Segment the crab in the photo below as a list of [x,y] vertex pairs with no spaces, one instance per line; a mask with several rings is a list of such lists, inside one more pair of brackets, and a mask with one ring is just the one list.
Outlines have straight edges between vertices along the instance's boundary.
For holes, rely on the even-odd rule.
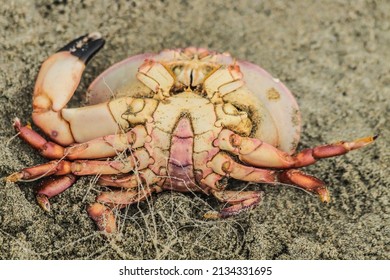
[[22,125],[20,119],[15,119],[14,126],[21,138],[46,158],[52,161],[23,169],[7,177],[8,181],[29,181],[44,178],[36,194],[38,204],[46,211],[50,211],[50,198],[66,190],[81,176],[99,175],[99,184],[108,188],[97,196],[95,202],[87,207],[87,212],[102,232],[113,233],[117,231],[115,210],[145,200],[153,194],[166,190],[182,192],[198,192],[213,196],[227,205],[219,211],[206,212],[204,217],[210,219],[230,217],[259,204],[264,192],[247,190],[237,191],[227,189],[229,177],[248,182],[290,185],[316,195],[324,202],[329,202],[330,196],[324,182],[297,169],[310,165],[320,159],[340,155],[367,145],[375,140],[375,136],[323,145],[296,152],[300,134],[300,111],[292,94],[283,84],[257,65],[232,58],[228,53],[218,53],[202,48],[167,49],[157,54],[142,54],[125,59],[106,70],[92,82],[87,93],[89,105],[81,108],[65,108],[79,84],[85,65],[105,43],[98,31],[76,38],[47,59],[42,65],[36,81],[33,97],[32,120],[50,140],[46,140],[29,125]]

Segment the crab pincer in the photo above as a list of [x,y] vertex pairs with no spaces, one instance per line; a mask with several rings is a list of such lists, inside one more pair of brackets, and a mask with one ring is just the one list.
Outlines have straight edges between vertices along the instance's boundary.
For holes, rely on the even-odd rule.
[[69,127],[69,123],[63,119],[62,110],[66,105],[73,95],[79,83],[87,62],[95,55],[100,48],[102,48],[105,42],[101,37],[100,33],[95,32],[80,37],[72,41],[47,59],[42,65],[35,84],[33,99],[33,107],[32,118],[34,122],[45,134],[58,143],[62,145],[67,145],[76,142]]

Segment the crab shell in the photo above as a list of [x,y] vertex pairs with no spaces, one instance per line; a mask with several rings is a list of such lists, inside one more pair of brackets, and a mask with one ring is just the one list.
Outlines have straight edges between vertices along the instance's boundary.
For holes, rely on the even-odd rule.
[[[185,49],[164,50],[158,54],[142,54],[130,57],[113,65],[97,77],[91,84],[87,92],[89,104],[96,104],[104,102],[113,98],[118,98],[123,96],[142,97],[150,97],[150,89],[137,78],[138,69],[147,60],[162,62],[166,65],[173,64],[183,61],[193,60],[190,71],[196,72],[198,61],[206,61],[217,68],[234,64],[240,68],[244,85],[230,94],[224,95],[224,100],[247,112],[254,125],[250,135],[290,154],[294,153],[299,142],[301,118],[298,105],[293,95],[285,85],[259,66],[249,62],[233,59],[229,53],[218,53],[201,48],[190,47]],[[197,75],[199,84],[205,77],[200,73],[186,73],[184,78]]]

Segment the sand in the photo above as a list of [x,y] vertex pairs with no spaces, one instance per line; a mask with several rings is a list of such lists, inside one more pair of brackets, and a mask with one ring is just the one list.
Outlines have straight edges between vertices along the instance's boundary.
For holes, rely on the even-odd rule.
[[390,1],[114,1],[25,1],[4,2],[0,7],[0,145],[0,170],[2,178],[24,167],[44,162],[38,153],[16,138],[12,125],[12,119],[19,116],[24,122],[31,121],[31,96],[36,75],[41,63],[52,53],[77,36],[93,31],[100,31],[107,40],[105,47],[90,63],[71,106],[84,102],[84,92],[93,78],[110,65],[131,55],[174,47],[201,46],[222,52],[227,51],[237,57],[259,64],[285,83],[295,95],[302,111],[302,133],[300,149],[340,140],[349,140],[379,133],[379,137],[375,144],[344,156],[320,161],[304,170],[323,179],[329,187],[332,197],[330,205],[324,205],[315,197],[293,188],[266,185],[254,187],[265,191],[266,195],[261,205],[253,210],[227,220],[205,221],[201,216],[212,207],[217,210],[219,206],[213,198],[168,192],[153,196],[152,200],[123,212],[120,234],[109,239],[98,232],[84,210],[100,189],[90,178],[82,178],[72,188],[52,200],[52,211],[46,214],[37,205],[34,196],[36,182],[15,184],[2,181],[0,187],[0,259],[389,259],[390,227],[389,204],[390,122]]

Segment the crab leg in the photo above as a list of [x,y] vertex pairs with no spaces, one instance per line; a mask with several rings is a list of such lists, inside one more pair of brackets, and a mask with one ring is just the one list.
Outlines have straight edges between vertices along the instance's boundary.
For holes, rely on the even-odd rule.
[[170,90],[174,83],[174,79],[173,74],[168,71],[161,63],[148,59],[147,58],[139,68],[137,75],[136,75],[139,80],[156,93],[157,93],[160,98],[169,97],[170,95]]
[[77,178],[71,174],[67,174],[67,175],[49,178],[41,183],[41,186],[37,192],[36,198],[38,203],[42,209],[48,212],[50,211],[50,207],[49,198],[57,195],[61,193],[70,187],[74,184]]
[[220,133],[218,138],[215,140],[214,145],[226,151],[228,151],[238,156],[241,161],[257,167],[282,168],[301,167],[313,164],[319,159],[341,155],[353,150],[363,147],[373,142],[377,137],[377,136],[358,139],[351,142],[340,142],[316,147],[303,150],[294,156],[292,156],[258,139],[246,137],[242,137],[229,130],[225,129]]
[[15,129],[18,133],[18,136],[26,142],[33,148],[38,150],[42,156],[51,159],[58,159],[64,156],[64,148],[56,143],[49,141],[45,139],[31,128],[31,125],[22,126],[19,118],[15,118],[13,125]]
[[54,175],[64,175],[72,173],[72,162],[61,160],[63,161],[52,161],[42,164],[31,167],[25,168],[18,172],[13,173],[5,179],[10,182],[15,182],[25,180],[33,180]]
[[116,207],[123,208],[127,205],[130,205],[144,200],[152,194],[152,193],[157,191],[157,188],[153,187],[154,188],[141,188],[138,190],[115,190],[106,192],[102,192],[97,196],[96,201],[99,203],[104,204],[112,208]]
[[163,178],[157,176],[153,171],[148,168],[139,171],[135,174],[126,175],[122,176],[114,175],[113,176],[109,175],[103,175],[99,177],[98,183],[103,186],[117,187],[122,188],[129,189],[133,189],[143,185],[150,186],[159,183]]
[[64,152],[66,158],[71,159],[85,159],[104,158],[111,157],[117,155],[121,152],[127,150],[139,148],[144,145],[147,134],[145,127],[140,125],[125,133],[105,136],[79,144],[75,144],[66,148]]
[[87,208],[87,211],[89,216],[95,223],[100,231],[102,231],[106,233],[112,233],[116,232],[117,227],[116,224],[116,217],[114,213],[113,214],[113,210],[102,204],[98,203],[94,203]]
[[150,187],[152,188],[141,189],[137,191],[129,190],[124,191],[120,191],[102,192],[97,198],[97,202],[89,206],[87,210],[90,217],[94,220],[100,231],[108,233],[114,233],[117,229],[116,223],[115,216],[113,212],[113,208],[116,207],[122,208],[129,205],[142,201],[146,199],[153,193],[159,191],[158,187]]
[[136,169],[145,169],[152,161],[146,149],[139,149],[131,153],[131,155],[123,160],[102,161],[96,160],[79,160],[72,162],[64,160],[56,161],[51,161],[47,163],[23,169],[21,171],[14,173],[7,177],[8,181],[14,182],[22,180],[31,180],[52,175],[59,175],[72,174],[80,176],[83,175],[110,174],[116,174],[127,173]]
[[35,124],[54,140],[63,145],[69,145],[75,141],[67,121],[63,119],[61,110],[63,109],[73,95],[79,83],[86,64],[100,48],[104,45],[104,41],[99,33],[90,33],[73,41],[48,58],[43,64],[38,75],[34,91],[33,102],[33,110],[32,117]]
[[31,146],[39,151],[42,156],[51,159],[58,159],[62,158],[71,159],[94,159],[114,156],[127,149],[135,149],[143,146],[146,140],[147,134],[145,127],[141,125],[135,127],[127,133],[115,134],[97,138],[86,142],[69,146],[65,148],[51,141],[48,141],[32,129],[30,125],[22,126],[20,120],[16,118],[13,125],[19,133],[18,136],[28,143]]
[[[295,186],[299,188],[312,193],[318,195],[322,202],[329,202],[329,193],[322,181],[312,176],[305,174],[298,170],[292,169],[284,171],[268,170],[243,165],[236,162],[228,155],[223,153],[217,153],[214,157],[207,165],[209,167],[218,175],[231,177],[236,179],[250,182],[265,183],[283,183]],[[209,186],[213,189],[217,186]]]
[[262,196],[262,192],[254,191],[230,191],[222,190],[220,191],[216,190],[212,190],[211,192],[220,202],[225,202],[231,205],[231,206],[224,208],[219,212],[212,211],[205,213],[204,217],[208,219],[225,218],[238,214],[243,211],[247,210],[259,204],[261,200]]
[[217,70],[213,72],[210,76],[205,79],[204,86],[206,91],[209,98],[212,98],[217,91],[221,97],[239,88],[244,85],[243,79],[242,81],[243,75],[240,70],[240,68],[237,64],[233,64],[226,67],[221,67]]
[[116,187],[121,188],[130,189],[134,189],[138,187],[140,183],[139,178],[140,177],[135,174],[131,174],[129,175],[119,176],[103,175],[99,177],[98,184],[104,186]]

